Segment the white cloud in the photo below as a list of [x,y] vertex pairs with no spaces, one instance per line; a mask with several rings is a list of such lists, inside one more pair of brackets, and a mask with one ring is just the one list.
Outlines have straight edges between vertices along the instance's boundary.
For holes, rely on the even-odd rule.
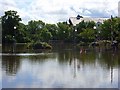
[[[94,64],[88,64],[90,65],[80,63],[80,69],[75,68],[77,69],[75,71],[74,66],[74,61],[72,61],[71,66],[65,64],[65,67],[64,64],[60,64],[59,61],[55,61],[55,60],[57,56],[55,54],[55,58],[54,58],[43,60],[43,62],[30,62],[30,59],[23,59],[22,62],[23,60],[22,64],[21,69],[18,74],[17,74],[15,78],[13,77],[6,77],[6,75],[3,75],[4,85],[3,83],[4,88],[8,87],[9,88],[29,88],[51,88],[55,87],[66,88],[86,88],[115,88],[117,84],[116,84],[118,81],[118,70],[117,68],[113,68],[113,84],[115,83],[115,87],[114,85],[111,85],[111,74],[109,70],[110,69],[105,68],[101,68],[101,64],[98,63]],[[74,76],[76,72],[76,77],[74,77]],[[29,69],[27,68],[25,67],[29,67]],[[100,76],[99,77],[99,78],[96,77]],[[77,63],[76,64],[77,66]]]
[[6,0],[2,0],[4,1],[0,1],[0,15],[3,15],[4,11],[12,9],[13,10],[17,10],[19,15],[20,15],[23,20],[23,22],[26,22],[32,19],[39,20],[39,19],[49,23],[55,23],[61,20],[65,20],[64,21],[68,20],[69,17],[73,16],[77,16],[77,14],[83,15],[84,16],[105,17],[105,16],[107,17],[111,15],[116,16],[118,15],[118,1],[120,0],[90,0],[92,1],[84,0],[28,0],[24,1],[18,0],[10,0],[12,1]]

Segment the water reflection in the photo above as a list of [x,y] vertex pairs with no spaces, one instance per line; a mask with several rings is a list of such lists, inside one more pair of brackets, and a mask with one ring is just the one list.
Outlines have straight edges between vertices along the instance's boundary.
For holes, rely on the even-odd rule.
[[8,75],[16,75],[20,67],[21,61],[20,62],[20,57],[16,56],[2,56],[2,69],[7,72],[5,73]]
[[[62,49],[59,48],[52,51],[41,53],[38,54],[40,55],[25,55],[27,56],[21,55],[9,55],[7,56],[3,55],[2,57],[2,61],[3,81],[3,87],[23,87],[21,88],[28,87],[32,87],[45,88],[49,87],[50,88],[57,87],[65,88],[69,87],[73,88],[75,87],[84,88],[88,87],[89,88],[99,88],[99,87],[103,88],[107,88],[118,87],[118,61],[120,57],[120,55],[119,57],[120,52],[115,52],[114,54],[111,50],[111,52],[96,50],[88,51],[85,53],[80,54],[80,51],[78,50],[73,50],[69,48],[63,48],[62,46]],[[9,79],[12,77],[8,77],[11,76],[15,78],[13,79]]]

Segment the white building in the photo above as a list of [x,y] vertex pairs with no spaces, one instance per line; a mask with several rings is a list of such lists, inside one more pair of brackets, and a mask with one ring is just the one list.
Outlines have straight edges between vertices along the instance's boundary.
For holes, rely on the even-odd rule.
[[90,18],[86,17],[78,19],[75,17],[71,17],[68,19],[70,19],[73,25],[74,26],[75,26],[80,23],[80,22],[84,20],[85,22],[94,21],[96,23],[100,22],[101,23],[102,23],[106,20],[110,18]]
[[80,22],[84,20],[85,22],[94,21],[96,24],[101,23],[102,23],[106,20],[110,18],[96,18],[86,17],[80,18],[74,17],[70,17],[69,19],[70,25],[71,23],[74,27],[75,26],[80,23]]

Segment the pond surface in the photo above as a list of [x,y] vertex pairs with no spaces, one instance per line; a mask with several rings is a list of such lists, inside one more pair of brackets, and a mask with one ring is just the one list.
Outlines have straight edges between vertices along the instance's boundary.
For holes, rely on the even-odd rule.
[[84,52],[80,53],[80,49],[74,49],[71,44],[57,44],[53,49],[48,51],[44,50],[43,51],[39,50],[35,51],[36,50],[29,50],[25,49],[25,45],[17,45],[13,54],[11,51],[12,46],[8,45],[7,46],[3,46],[2,61],[2,88],[118,88],[118,61],[120,58],[120,52],[118,51],[106,51],[98,48],[92,49],[88,49]]

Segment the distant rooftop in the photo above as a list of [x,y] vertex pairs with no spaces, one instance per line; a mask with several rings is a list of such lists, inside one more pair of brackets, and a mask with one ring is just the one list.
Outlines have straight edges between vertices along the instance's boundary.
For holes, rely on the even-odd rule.
[[106,20],[110,18],[94,18],[86,17],[78,19],[75,17],[71,17],[70,16],[69,21],[71,21],[72,25],[75,26],[77,25],[75,24],[78,24],[82,21],[84,20],[85,22],[94,21],[95,23],[99,22],[102,23]]

